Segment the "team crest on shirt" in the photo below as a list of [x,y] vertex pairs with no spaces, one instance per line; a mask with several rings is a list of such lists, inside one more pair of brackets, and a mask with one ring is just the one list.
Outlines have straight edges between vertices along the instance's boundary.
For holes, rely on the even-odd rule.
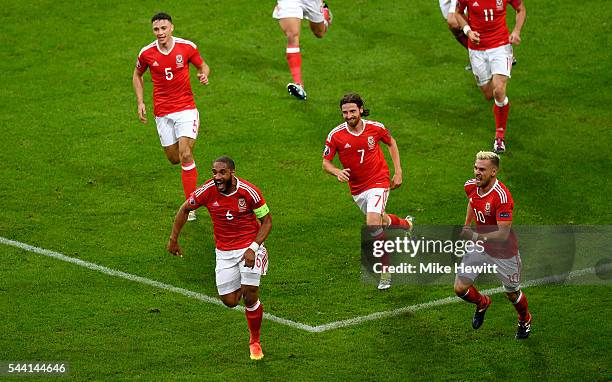
[[489,202],[488,201],[485,205],[485,214],[486,216],[490,216],[491,212],[491,206]]
[[503,10],[503,0],[496,0],[496,5],[498,10]]
[[238,200],[238,204],[239,210],[240,212],[244,212],[246,209],[246,199],[244,198],[239,198]]
[[176,64],[177,68],[182,68],[184,65],[183,56],[179,54],[177,55],[176,56]]
[[368,136],[368,140],[367,138],[369,148],[370,150],[374,149],[375,145],[374,137],[372,136]]
[[328,156],[330,154],[330,150],[329,146],[326,145],[324,149],[323,155],[326,156]]

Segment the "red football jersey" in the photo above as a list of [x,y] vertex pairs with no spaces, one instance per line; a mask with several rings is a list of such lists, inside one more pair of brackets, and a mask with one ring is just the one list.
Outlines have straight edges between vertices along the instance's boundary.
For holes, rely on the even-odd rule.
[[372,188],[389,188],[390,182],[390,173],[382,150],[378,142],[382,141],[388,145],[391,141],[391,135],[384,125],[378,122],[366,120],[362,120],[364,124],[364,130],[359,134],[355,134],[350,131],[346,122],[333,129],[328,135],[323,155],[324,159],[332,161],[337,151],[342,167],[350,170],[349,184],[352,195],[356,195]]
[[[473,212],[476,225],[476,229],[478,233],[484,234],[498,229],[497,225],[499,221],[512,221],[512,215],[514,206],[514,202],[510,191],[500,182],[496,178],[494,186],[487,193],[482,195],[479,193],[476,179],[471,179],[466,182],[464,186],[466,194],[469,199],[469,205]],[[518,251],[517,239],[513,230],[506,241],[502,242],[489,241],[484,243],[484,248],[489,255],[500,258],[509,258],[517,255]]]
[[203,61],[197,48],[193,42],[173,36],[173,46],[168,53],[162,53],[159,49],[157,40],[142,49],[139,54],[136,65],[138,72],[143,73],[149,68],[151,73],[153,88],[154,114],[159,117],[172,113],[196,108],[190,84],[189,63],[198,66],[202,65]]
[[266,203],[259,189],[249,182],[237,178],[237,189],[231,194],[227,195],[219,192],[212,179],[210,179],[192,193],[188,199],[188,203],[194,210],[204,205],[208,210],[212,220],[216,248],[226,251],[247,248],[254,240],[259,230],[259,223],[253,211]]
[[470,28],[480,34],[480,42],[477,46],[468,40],[468,45],[470,49],[477,50],[486,50],[509,44],[509,31],[506,22],[506,12],[507,4],[509,4],[515,9],[521,5],[522,0],[458,0],[458,12],[462,15],[466,8],[468,9],[468,21]]

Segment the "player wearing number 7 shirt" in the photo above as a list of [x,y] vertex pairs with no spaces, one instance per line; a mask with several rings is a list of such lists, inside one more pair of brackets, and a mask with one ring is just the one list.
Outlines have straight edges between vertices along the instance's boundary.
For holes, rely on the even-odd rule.
[[223,303],[229,307],[236,307],[244,299],[246,317],[250,333],[250,356],[254,361],[263,358],[260,340],[260,331],[263,314],[263,306],[259,300],[259,288],[261,276],[266,274],[268,263],[268,254],[264,243],[272,228],[272,219],[267,205],[259,189],[252,184],[235,176],[235,163],[230,157],[222,156],[214,161],[212,170],[213,176],[189,196],[176,215],[167,249],[173,255],[182,256],[182,251],[178,243],[178,238],[190,212],[202,206],[207,207],[213,223],[214,238],[216,246],[216,283],[219,295]]
[[[152,73],[154,112],[158,133],[167,158],[173,164],[181,163],[182,171],[181,175],[184,194],[186,199],[196,188],[198,175],[193,155],[193,147],[199,131],[200,121],[190,84],[189,63],[195,65],[200,83],[208,84],[209,67],[202,59],[196,46],[193,42],[173,36],[174,27],[171,17],[163,12],[152,16],[152,28],[157,40],[141,49],[133,75],[133,85],[137,99],[139,117],[143,124],[147,122],[145,105],[143,96],[144,90],[143,76],[147,69]],[[189,216],[189,220],[195,220],[195,211]]]
[[[526,18],[526,8],[521,0],[457,0],[456,20],[468,38],[468,49],[472,71],[483,94],[487,100],[494,100],[493,111],[495,122],[496,132],[492,150],[497,153],[502,153],[506,151],[505,138],[509,109],[509,101],[506,95],[506,84],[511,75],[513,59],[513,52],[512,45],[518,45],[521,41],[520,33]],[[506,11],[508,3],[516,10],[516,22],[511,34],[506,24]],[[469,17],[467,21],[461,16],[467,8]]]
[[[487,296],[480,294],[473,284],[479,274],[476,270],[491,266],[495,266],[495,274],[502,283],[508,299],[510,300],[518,314],[518,326],[515,339],[527,339],[531,330],[531,317],[526,296],[520,289],[521,261],[516,235],[511,229],[514,205],[512,195],[506,186],[498,180],[496,176],[499,169],[499,156],[492,152],[477,152],[474,168],[475,178],[468,180],[464,186],[468,201],[465,224],[461,234],[462,238],[479,243],[484,250],[471,252],[462,257],[461,267],[456,276],[454,287],[456,294],[465,301],[475,304],[476,308],[472,321],[472,327],[477,330],[483,323],[485,313],[491,303],[491,299]],[[477,225],[475,231],[470,227],[473,222]]]
[[[370,230],[370,234],[377,240],[383,237],[383,228],[390,225],[401,226],[411,231],[413,222],[411,215],[402,219],[395,215],[386,213],[385,209],[388,198],[389,189],[396,189],[402,185],[402,171],[399,152],[396,141],[382,123],[363,119],[369,115],[369,110],[363,108],[364,100],[357,94],[351,93],[344,96],[340,102],[341,111],[345,122],[333,129],[328,135],[323,155],[323,169],[328,173],[334,176],[341,182],[348,182],[353,199],[357,205],[366,216],[366,223]],[[391,180],[389,169],[380,146],[379,141],[387,145],[393,162],[394,174]],[[382,272],[378,290],[388,289],[391,285],[390,273]],[[337,152],[342,168],[335,167],[332,161]],[[388,260],[386,255],[383,259],[383,270]]]

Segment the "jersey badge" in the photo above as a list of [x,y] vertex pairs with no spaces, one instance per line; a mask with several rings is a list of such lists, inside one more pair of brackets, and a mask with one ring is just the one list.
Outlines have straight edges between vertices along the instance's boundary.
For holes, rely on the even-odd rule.
[[214,207],[219,207],[219,203],[216,201],[211,205]]
[[374,149],[375,145],[374,137],[372,136],[368,136],[368,145],[370,150]]
[[499,214],[499,217],[502,218],[510,218],[511,216],[512,215],[508,212],[503,212]]
[[238,200],[238,204],[239,210],[240,212],[244,212],[246,209],[246,199],[244,198],[239,198]]
[[352,148],[351,147],[351,145],[347,142],[344,147],[344,149]]
[[503,10],[503,0],[496,0],[496,4],[497,10]]
[[183,56],[179,54],[177,55],[176,56],[176,64],[177,68],[182,68],[184,65]]
[[156,62],[158,61],[154,61],[152,65],[150,66],[155,67],[159,66],[160,65]]
[[472,5],[472,7],[479,7],[479,5],[477,1],[475,1]]
[[329,146],[326,145],[324,149],[323,155],[326,156],[328,156],[330,154],[330,150]]
[[486,216],[490,216],[491,210],[491,206],[489,202],[488,201],[485,205],[485,214]]
[[192,197],[190,197],[188,201],[188,202],[191,206],[195,206],[196,204],[196,202],[194,198]]

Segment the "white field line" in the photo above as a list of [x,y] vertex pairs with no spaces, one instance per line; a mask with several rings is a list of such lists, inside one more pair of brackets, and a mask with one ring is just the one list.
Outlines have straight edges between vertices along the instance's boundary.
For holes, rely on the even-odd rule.
[[[98,272],[151,286],[176,293],[205,302],[223,306],[225,305],[216,297],[212,297],[199,293],[135,275],[116,270],[89,262],[64,255],[60,253],[0,237],[0,243],[6,245],[16,247],[31,252],[50,257],[63,261],[81,266]],[[275,316],[264,312],[264,317],[269,320],[292,327],[313,332],[315,327]],[[244,312],[243,306],[237,306],[234,310]]]
[[[222,302],[217,298],[142,277],[109,268],[89,262],[64,255],[60,253],[0,237],[0,243],[74,264],[109,275],[122,278],[169,291],[202,301],[218,305],[224,306]],[[365,322],[411,313],[421,310],[462,301],[457,297],[453,296],[387,311],[378,312],[345,320],[337,321],[317,326],[313,326],[278,317],[268,313],[264,313],[265,319],[309,332],[317,333],[349,326],[359,325]],[[594,267],[558,275],[527,281],[522,284],[524,288],[557,282],[595,273]],[[500,293],[504,291],[503,287],[482,290],[481,293],[488,295]],[[233,309],[244,313],[244,308],[239,306]]]

